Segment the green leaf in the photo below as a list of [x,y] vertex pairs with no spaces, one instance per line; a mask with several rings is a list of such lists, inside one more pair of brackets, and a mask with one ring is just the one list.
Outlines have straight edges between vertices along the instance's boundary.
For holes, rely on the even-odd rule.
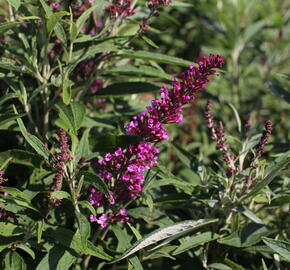
[[18,188],[8,187],[4,187],[0,189],[2,190],[0,191],[4,190],[2,191],[9,193],[9,195],[10,195],[14,198],[19,198],[24,200],[28,202],[30,202],[30,200],[28,196],[23,192],[17,189]]
[[174,2],[173,0],[171,4],[170,2],[170,6],[172,7],[176,7],[174,6],[179,7],[193,7],[194,5],[193,3],[180,1],[176,0],[174,0]]
[[289,89],[285,88],[279,80],[274,78],[275,79],[270,80],[267,85],[268,87],[274,95],[287,102],[290,103],[290,93]]
[[104,74],[113,74],[130,75],[134,75],[147,76],[156,78],[160,78],[164,79],[169,80],[171,81],[173,78],[173,76],[168,74],[164,72],[159,69],[154,68],[149,66],[142,66],[138,67],[131,65],[128,65],[124,66],[119,66],[109,69],[111,70],[106,70],[105,69]]
[[48,252],[43,258],[38,265],[36,269],[37,270],[66,270],[70,269],[71,265],[75,262],[77,258],[77,254],[72,253],[71,251],[65,250],[62,246],[56,245],[48,251]]
[[39,0],[47,16],[48,17],[52,15],[53,13],[52,9],[50,9],[52,8],[48,6],[44,0]]
[[57,104],[56,106],[59,112],[59,116],[60,118],[63,122],[65,126],[63,128],[68,130],[68,129],[75,135],[76,135],[78,130],[80,127],[85,115],[85,111],[86,111],[85,107],[82,103],[76,102],[74,102],[69,105],[61,104]]
[[56,199],[67,199],[71,200],[71,196],[68,192],[62,191],[55,191],[51,193],[50,192],[50,197]]
[[256,244],[262,240],[262,237],[271,234],[272,232],[268,230],[266,226],[260,224],[254,223],[250,223],[239,232],[236,231],[228,236],[222,239],[217,240],[221,244],[237,247],[248,247],[253,245]]
[[73,84],[73,82],[68,79],[67,79],[63,81],[62,90],[62,99],[65,105],[69,105],[71,100],[71,88]]
[[1,97],[0,104],[1,105],[7,101],[14,98],[19,98],[20,96],[20,94],[10,93],[8,94],[4,95],[6,96]]
[[13,21],[15,22],[8,22],[0,23],[0,32],[4,32],[3,31],[11,29],[15,27],[26,23],[27,22],[19,22]]
[[[24,125],[23,121],[19,118],[17,120],[20,130],[22,134],[26,140],[35,151],[46,159],[48,159],[48,158],[50,154],[43,143],[35,136],[28,133]],[[14,106],[15,113],[18,114],[15,107]]]
[[262,262],[263,270],[269,270],[266,265],[262,257]]
[[20,63],[8,58],[6,58],[2,56],[0,60],[0,68],[5,69],[11,71],[15,71],[21,73],[26,73],[30,74],[31,72],[31,70],[26,66]]
[[124,251],[128,248],[129,248],[131,244],[130,243],[130,238],[126,230],[121,228],[120,226],[113,224],[115,225],[111,225],[112,232],[114,233],[118,241],[118,245],[116,249],[116,251]]
[[278,195],[271,200],[271,205],[280,205],[289,204],[290,202],[290,194],[280,194],[282,195]]
[[102,0],[98,0],[97,4],[96,4],[88,9],[84,12],[82,14],[78,19],[76,23],[77,27],[77,33],[79,33],[85,23],[88,19],[92,12],[96,11],[94,14],[94,20],[96,20],[97,21],[99,17],[103,12],[104,7],[109,4],[107,2]]
[[100,248],[94,245],[93,244],[92,242],[88,241],[87,242],[86,254],[102,259],[108,261],[112,260],[112,257],[106,253]]
[[79,102],[74,102],[70,104],[71,109],[74,117],[75,129],[78,130],[80,128],[85,115],[86,111],[85,105]]
[[263,19],[265,20],[258,20],[257,22],[249,24],[248,25],[245,30],[244,35],[244,40],[245,44],[249,42],[252,38],[256,38],[258,35],[262,33],[262,29],[266,26],[268,19]]
[[129,261],[128,259],[130,266],[129,268],[128,266],[128,270],[130,269],[135,270],[143,270],[142,264],[141,263],[138,257],[136,256],[131,257],[133,258],[129,258]]
[[77,165],[79,161],[82,157],[84,158],[88,157],[91,153],[89,145],[89,138],[88,140],[90,129],[86,129],[84,132],[80,141],[75,152],[75,165]]
[[60,21],[63,16],[68,15],[69,15],[69,13],[65,11],[59,11],[61,12],[57,12],[52,14],[48,17],[47,24],[47,32],[50,33],[58,22]]
[[95,208],[86,200],[84,201],[80,201],[79,204],[81,206],[88,209],[95,217],[97,214]]
[[84,251],[83,247],[82,249],[81,241],[79,233],[75,233],[74,231],[59,226],[57,227],[53,227],[51,226],[44,231],[45,236],[47,236],[53,239],[58,243],[64,246],[65,247],[72,249],[77,253],[85,252]]
[[192,64],[194,63],[180,58],[169,56],[163,54],[155,53],[144,51],[136,51],[124,50],[120,52],[120,54],[122,57],[131,58],[142,59],[148,61],[154,61],[159,63],[163,63],[180,66],[187,66]]
[[78,212],[76,212],[77,221],[78,229],[77,236],[79,233],[80,237],[81,243],[84,250],[87,248],[87,241],[90,235],[91,231],[90,223],[84,215]]
[[260,224],[264,224],[264,222],[259,218],[251,211],[244,206],[242,206],[240,207],[234,208],[233,210],[241,213],[245,216],[247,217],[256,223]]
[[104,194],[109,198],[110,198],[110,195],[109,190],[106,184],[98,175],[88,172],[80,172],[80,175],[83,176],[84,176],[84,181],[91,183],[96,189],[100,191]]
[[105,97],[120,96],[136,94],[159,91],[160,87],[160,86],[145,82],[127,82],[125,83],[118,83],[111,85],[110,85],[105,88],[98,90],[95,94],[94,92],[93,96],[101,97]]
[[246,270],[245,268],[240,265],[239,265],[231,260],[227,258],[225,258],[224,260],[224,264],[225,263],[230,266],[232,270]]
[[18,149],[14,149],[10,150],[3,152],[0,153],[0,163],[2,163],[3,164],[6,159],[8,158],[12,159],[9,161],[16,164],[19,164],[36,168],[40,168],[41,164],[43,160],[42,156],[26,151]]
[[132,144],[136,144],[141,141],[143,140],[143,138],[139,136],[127,135],[117,135],[110,133],[105,134],[107,135],[103,135],[96,138],[96,142],[94,147],[94,151],[103,152],[111,152],[115,151],[118,147],[125,148]]
[[180,245],[172,254],[173,255],[177,255],[193,248],[203,244],[206,243],[207,243],[216,239],[220,236],[219,235],[211,232],[205,232],[198,235],[193,236]]
[[6,270],[24,270],[26,269],[26,265],[22,257],[15,251],[11,251],[7,253],[4,259],[5,269]]
[[229,103],[229,105],[233,111],[237,122],[238,128],[238,132],[241,133],[242,129],[241,119],[240,118],[239,114],[237,110],[234,106],[233,104]]
[[110,264],[121,260],[127,257],[148,246],[156,243],[162,240],[175,237],[174,238],[174,239],[184,234],[201,227],[218,221],[217,219],[210,219],[212,220],[206,219],[202,219],[195,221],[191,220],[182,222],[159,229],[146,236],[142,239],[136,242],[118,258],[110,262]]
[[251,190],[244,198],[244,199],[249,197],[255,195],[266,186],[271,183],[272,180],[285,168],[290,165],[290,151],[288,151],[281,156],[276,159],[275,162],[266,168],[266,176],[254,186]]
[[14,7],[16,11],[18,10],[21,4],[21,0],[8,0],[9,3]]
[[274,252],[271,248],[265,245],[253,245],[255,246],[251,246],[244,248],[243,247],[243,251],[249,252],[255,254],[257,254],[257,252],[262,253],[264,253],[273,254]]
[[151,39],[143,35],[141,35],[141,38],[149,45],[154,48],[157,48],[158,50],[159,46],[158,45],[154,43]]
[[161,257],[169,258],[174,260],[176,259],[169,254],[173,253],[171,252],[177,248],[177,246],[175,245],[168,245],[163,247],[162,247],[158,249],[153,252],[150,251],[150,253],[147,257],[146,255],[146,260],[148,259],[153,260],[151,259],[163,258]]
[[207,266],[210,268],[221,270],[232,270],[232,268],[225,264],[221,263],[213,263]]
[[0,222],[0,235],[3,236],[14,236],[24,234],[25,232],[24,228],[18,225],[15,225],[11,223],[5,222]]
[[278,254],[284,258],[288,261],[290,262],[290,242],[288,241],[276,240],[264,237],[263,240],[264,243],[272,249]]
[[35,254],[33,250],[26,245],[24,244],[19,243],[19,244],[16,245],[16,247],[24,251],[28,254],[29,254],[34,261],[35,258]]
[[42,235],[44,228],[44,222],[43,220],[39,220],[37,223],[37,243],[39,244],[41,241]]
[[13,244],[18,242],[23,241],[23,237],[22,235],[20,236],[2,236],[0,233],[0,252],[1,252],[7,248],[10,248]]

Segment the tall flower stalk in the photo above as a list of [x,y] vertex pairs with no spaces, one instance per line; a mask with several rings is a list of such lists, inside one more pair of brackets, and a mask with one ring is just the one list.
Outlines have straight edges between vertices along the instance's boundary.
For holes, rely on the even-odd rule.
[[[126,210],[123,206],[127,205],[133,199],[139,197],[142,190],[142,185],[144,181],[144,172],[151,169],[156,163],[158,158],[159,149],[152,146],[169,138],[165,125],[179,123],[183,120],[182,111],[182,107],[198,97],[198,95],[210,80],[209,75],[219,75],[215,68],[222,68],[224,61],[222,56],[212,54],[208,58],[204,56],[197,66],[190,65],[186,71],[181,74],[180,78],[174,78],[171,87],[163,86],[160,90],[160,99],[155,99],[151,101],[151,106],[146,107],[146,111],[132,117],[130,122],[124,127],[129,134],[142,137],[142,141],[125,149],[118,148],[114,153],[106,153],[103,159],[99,159],[96,165],[99,175],[108,185],[110,192],[110,198],[106,198],[102,193],[94,188],[91,188],[90,203],[97,207],[103,207],[103,212],[99,218],[91,214],[90,218],[91,222],[98,222],[102,227],[106,227],[109,223],[129,221]],[[115,211],[111,211],[112,207]]]

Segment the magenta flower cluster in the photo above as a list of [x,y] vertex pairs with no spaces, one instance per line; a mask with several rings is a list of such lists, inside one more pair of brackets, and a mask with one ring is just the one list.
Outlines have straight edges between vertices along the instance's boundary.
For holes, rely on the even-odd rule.
[[166,124],[178,123],[182,121],[182,107],[196,98],[198,94],[210,80],[209,75],[213,74],[218,75],[218,74],[214,68],[221,68],[224,62],[223,58],[219,55],[215,55],[211,54],[209,58],[203,57],[202,61],[200,61],[198,67],[191,65],[189,66],[187,71],[181,74],[181,79],[175,78],[172,84],[172,91],[168,90],[167,86],[163,86],[160,91],[161,99],[152,100],[151,105],[146,108],[146,112],[143,112],[132,118],[132,120],[125,128],[129,134],[143,137],[145,141],[154,142],[160,142],[168,139],[168,135],[163,125]]
[[156,7],[163,6],[168,6],[171,2],[171,0],[152,0],[148,2],[148,7],[151,9],[155,9]]
[[132,15],[136,13],[135,12],[131,7],[132,1],[130,0],[113,0],[111,5],[105,8],[105,11],[111,14],[112,16],[117,17],[127,17]]
[[[106,182],[110,189],[110,197],[106,198],[101,192],[91,187],[90,204],[97,206],[102,206],[106,209],[109,209],[111,205],[115,205],[117,203],[121,205],[126,203],[132,199],[138,197],[142,190],[142,186],[144,179],[144,171],[150,169],[157,161],[157,154],[159,153],[159,149],[151,146],[151,144],[147,142],[141,142],[135,145],[130,145],[127,149],[123,150],[119,148],[113,153],[107,153],[103,159],[99,159],[97,164],[96,164],[99,174]],[[129,220],[123,209],[122,214],[116,216],[112,213],[108,215],[104,213],[99,219],[92,214],[89,219],[93,222],[97,222],[104,225],[104,216],[110,218],[110,222],[123,222]]]
[[[168,134],[164,126],[166,124],[180,123],[183,119],[182,114],[182,107],[196,98],[199,93],[205,86],[210,81],[209,76],[213,74],[218,75],[215,68],[221,68],[224,62],[223,58],[219,55],[215,55],[211,54],[209,58],[203,57],[202,61],[199,62],[197,67],[190,65],[187,71],[181,74],[180,79],[175,78],[172,84],[172,90],[165,86],[160,89],[160,99],[153,99],[150,106],[146,107],[146,111],[134,116],[125,128],[130,135],[136,135],[142,137],[144,140],[125,149],[118,148],[114,153],[107,153],[103,158],[98,160],[96,166],[99,175],[107,184],[110,190],[110,198],[106,197],[99,191],[94,188],[90,189],[90,204],[98,207],[102,207],[101,216],[97,217],[91,214],[90,218],[91,222],[96,222],[104,228],[110,223],[130,221],[124,206],[133,199],[139,197],[141,192],[144,179],[144,172],[156,164],[158,157],[159,149],[151,145],[169,138]],[[116,212],[111,210],[116,208]]]

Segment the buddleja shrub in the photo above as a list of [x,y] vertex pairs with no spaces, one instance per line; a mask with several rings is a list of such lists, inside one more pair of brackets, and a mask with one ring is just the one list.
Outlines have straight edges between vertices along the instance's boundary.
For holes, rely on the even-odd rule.
[[[269,164],[263,158],[273,130],[272,123],[269,119],[262,134],[258,134],[248,120],[241,139],[228,141],[223,123],[218,124],[213,115],[211,100],[206,106],[204,123],[209,129],[223,160],[210,168],[200,165],[198,169],[198,181],[188,181],[170,171],[164,163],[158,161],[159,156],[165,156],[170,163],[166,142],[170,142],[169,125],[176,126],[183,120],[183,109],[202,95],[205,87],[224,65],[223,56],[216,54],[200,57],[197,64],[167,55],[135,49],[145,44],[152,47],[158,47],[149,37],[148,33],[159,31],[149,25],[162,9],[170,11],[170,1],[157,0],[133,2],[129,0],[95,1],[25,1],[11,0],[3,4],[1,30],[1,50],[0,73],[1,77],[0,124],[1,129],[0,178],[0,255],[3,269],[141,269],[190,269],[224,269],[265,268],[279,265],[287,268],[290,255],[289,232],[274,220],[279,214],[279,206],[290,200],[285,185],[270,192],[268,185],[274,179],[287,183],[286,169],[290,162],[288,151]],[[188,166],[191,175],[197,176],[191,163],[192,153],[175,144],[178,156]],[[145,98],[139,102],[136,96],[144,92],[153,99],[148,105]],[[169,67],[177,72],[176,78],[164,70]],[[233,107],[239,126],[242,131],[238,113]],[[177,2],[176,6],[185,7],[186,3]],[[273,220],[266,220],[269,214]]]

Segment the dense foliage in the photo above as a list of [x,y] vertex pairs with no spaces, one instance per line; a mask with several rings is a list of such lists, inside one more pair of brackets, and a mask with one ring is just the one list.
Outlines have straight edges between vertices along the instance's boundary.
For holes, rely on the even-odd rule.
[[219,269],[223,270],[262,269],[290,269],[290,263],[290,177],[290,120],[290,82],[290,2],[282,0],[183,0],[86,0],[82,1],[26,0],[1,0],[0,8],[0,269],[99,269]]

